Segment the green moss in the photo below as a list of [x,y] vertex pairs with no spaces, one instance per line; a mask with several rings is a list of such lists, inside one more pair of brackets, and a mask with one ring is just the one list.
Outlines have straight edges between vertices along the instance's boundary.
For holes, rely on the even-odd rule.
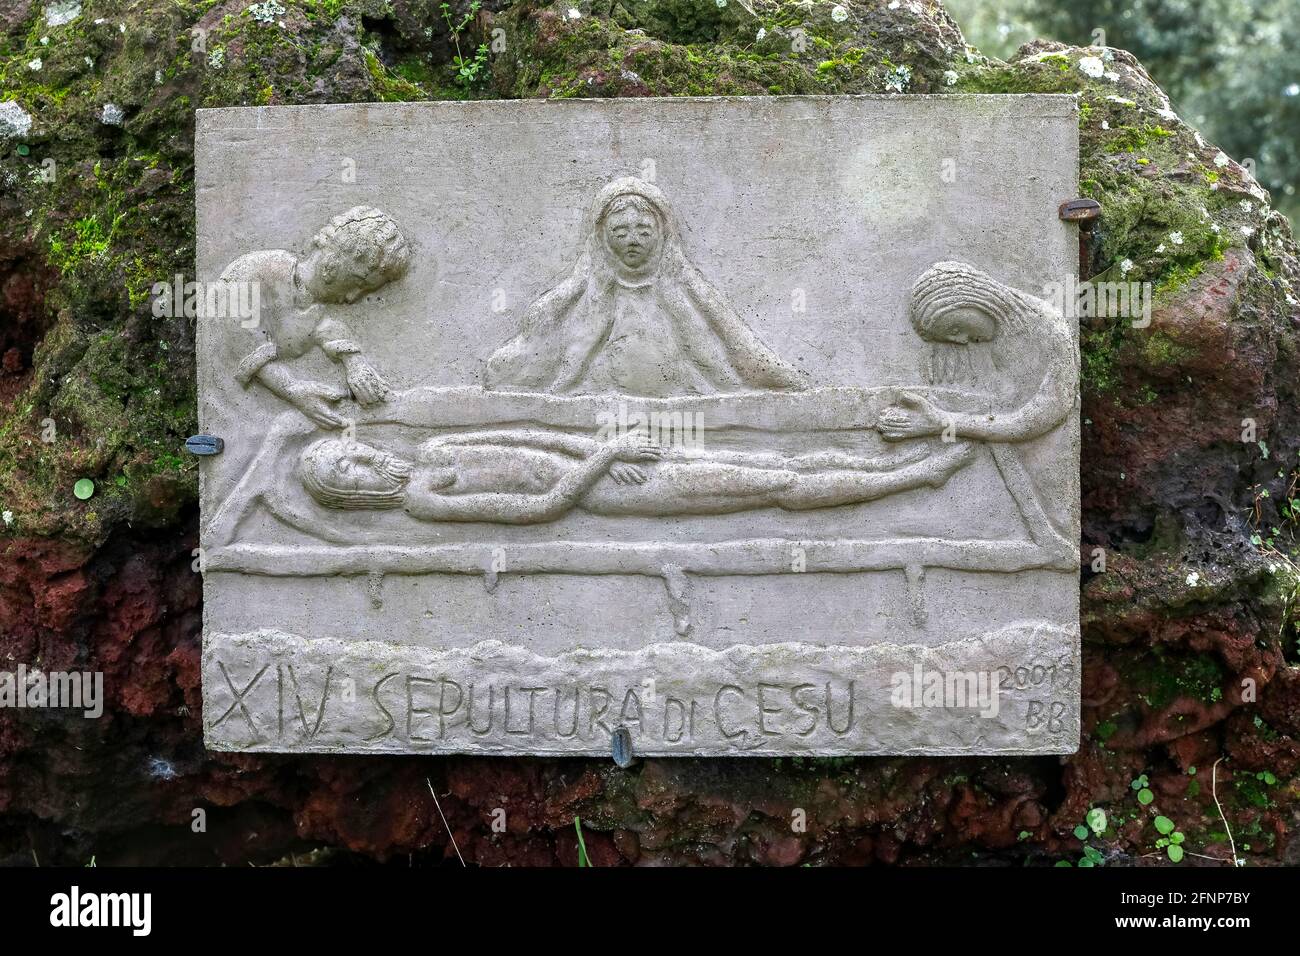
[[1153,328],[1141,340],[1141,352],[1146,363],[1152,366],[1178,366],[1196,354],[1193,350],[1178,343],[1168,335]]
[[343,13],[345,6],[345,0],[297,0],[310,19],[322,19],[332,23]]
[[110,247],[111,233],[118,220],[106,229],[94,215],[75,220],[68,228],[50,236],[48,241],[50,262],[61,272],[66,273],[74,269],[85,260],[102,258]]
[[1020,93],[1073,93],[1081,88],[1083,78],[1074,72],[1060,70],[1053,65],[1041,62],[1025,62],[1023,63],[982,66],[960,73],[957,83],[950,89],[954,92],[1015,94]]
[[[499,21],[519,53],[494,60],[494,91],[501,96],[526,96],[699,95],[812,94],[883,92],[905,86],[910,91],[941,89],[944,64],[915,62],[911,44],[877,47],[871,37],[851,22],[835,23],[829,6],[770,2],[750,6],[731,2],[723,9],[684,0],[652,0],[647,4],[618,7],[612,21],[595,16],[567,17],[564,5],[552,5],[539,12],[527,7],[511,7]],[[661,22],[661,13],[685,6],[695,11],[673,27]]]
[[1115,391],[1120,383],[1117,367],[1118,335],[1114,329],[1085,329],[1080,335],[1081,355],[1081,387],[1085,394],[1104,394]]
[[1162,709],[1181,697],[1189,697],[1202,702],[1212,702],[1215,690],[1221,691],[1226,672],[1217,658],[1205,655],[1170,656],[1157,646],[1148,653],[1127,663],[1125,667],[1126,675],[1137,691],[1140,699],[1154,709]]
[[[1216,236],[1208,244],[1208,259],[1197,258],[1191,261],[1172,261],[1162,276],[1155,290],[1155,297],[1157,301],[1167,300],[1203,273],[1207,261],[1223,259],[1223,242]],[[1197,254],[1205,254],[1202,250]]]
[[371,50],[365,50],[362,55],[374,85],[374,89],[378,99],[385,102],[399,102],[425,99],[426,95],[418,85],[401,76],[389,72],[380,61],[377,55]]
[[1173,135],[1162,127],[1154,124],[1144,123],[1140,125],[1125,125],[1111,131],[1112,135],[1107,138],[1103,149],[1108,153],[1131,152],[1141,149],[1158,140],[1167,139]]

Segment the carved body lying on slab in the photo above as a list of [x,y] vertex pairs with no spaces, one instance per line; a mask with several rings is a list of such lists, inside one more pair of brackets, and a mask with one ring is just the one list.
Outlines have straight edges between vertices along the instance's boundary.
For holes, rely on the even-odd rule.
[[974,456],[974,446],[965,442],[941,446],[936,452],[872,459],[836,452],[816,452],[788,458],[780,455],[662,447],[637,432],[604,442],[561,432],[538,430],[503,430],[441,435],[422,444],[415,465],[350,438],[326,438],[313,443],[301,454],[298,476],[317,504],[343,510],[367,510],[399,507],[423,521],[479,521],[527,525],[555,520],[575,507],[595,514],[656,516],[729,513],[770,507],[801,510],[857,503],[924,486],[938,487]]

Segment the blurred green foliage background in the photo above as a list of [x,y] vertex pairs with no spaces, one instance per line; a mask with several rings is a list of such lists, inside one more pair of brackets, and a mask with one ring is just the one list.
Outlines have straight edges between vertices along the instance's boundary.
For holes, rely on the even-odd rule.
[[1298,0],[945,0],[945,5],[961,27],[969,42],[987,55],[1007,59],[1021,43],[1040,37],[1079,46],[1103,45],[1132,51],[1159,85],[1167,92],[1177,113],[1240,163],[1252,159],[1255,177],[1272,195],[1275,205],[1296,221],[1300,211],[1300,4]]

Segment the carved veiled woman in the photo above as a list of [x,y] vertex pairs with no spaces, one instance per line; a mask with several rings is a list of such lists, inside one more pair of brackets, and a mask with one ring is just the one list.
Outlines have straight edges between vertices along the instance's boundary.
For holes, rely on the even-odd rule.
[[489,388],[575,394],[616,393],[649,397],[804,388],[803,376],[766,347],[684,254],[677,223],[662,192],[651,183],[623,177],[600,191],[588,215],[585,247],[568,278],[535,300],[525,313],[520,333],[490,357],[485,378]]
[[942,434],[958,441],[971,440],[989,443],[990,453],[1035,542],[1063,561],[1077,562],[1077,548],[1041,506],[1035,483],[1016,445],[1042,437],[1057,428],[1076,410],[1079,357],[1070,325],[1063,314],[1047,302],[1016,290],[962,262],[948,261],[935,264],[918,279],[912,291],[909,318],[919,337],[931,344],[931,384],[987,397],[988,410],[977,413],[941,407],[924,395],[904,392],[896,405],[882,411],[876,427],[890,441]]
[[995,404],[990,413],[974,414],[940,408],[922,395],[904,393],[898,405],[883,412],[879,427],[885,437],[893,440],[939,434],[948,427],[956,438],[1008,443],[1032,440],[1054,429],[1071,413],[1077,398],[1078,354],[1069,322],[1054,306],[998,281],[965,263],[950,261],[936,263],[917,280],[912,291],[909,318],[919,336],[932,345],[930,383],[990,394]]

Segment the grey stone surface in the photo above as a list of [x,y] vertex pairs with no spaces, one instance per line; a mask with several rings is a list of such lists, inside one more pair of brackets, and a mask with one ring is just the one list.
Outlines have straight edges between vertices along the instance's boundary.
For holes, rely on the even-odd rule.
[[1055,208],[1077,192],[1077,116],[1070,96],[893,96],[349,105],[199,111],[197,153],[200,407],[202,430],[225,439],[225,453],[202,461],[206,744],[220,750],[607,754],[620,725],[640,754],[1067,753],[1078,747],[1078,363],[1076,327],[1044,297],[1073,270],[1075,237]]
[[12,101],[0,101],[0,139],[11,139],[22,138],[30,131],[33,121],[31,115],[27,113],[19,103]]

